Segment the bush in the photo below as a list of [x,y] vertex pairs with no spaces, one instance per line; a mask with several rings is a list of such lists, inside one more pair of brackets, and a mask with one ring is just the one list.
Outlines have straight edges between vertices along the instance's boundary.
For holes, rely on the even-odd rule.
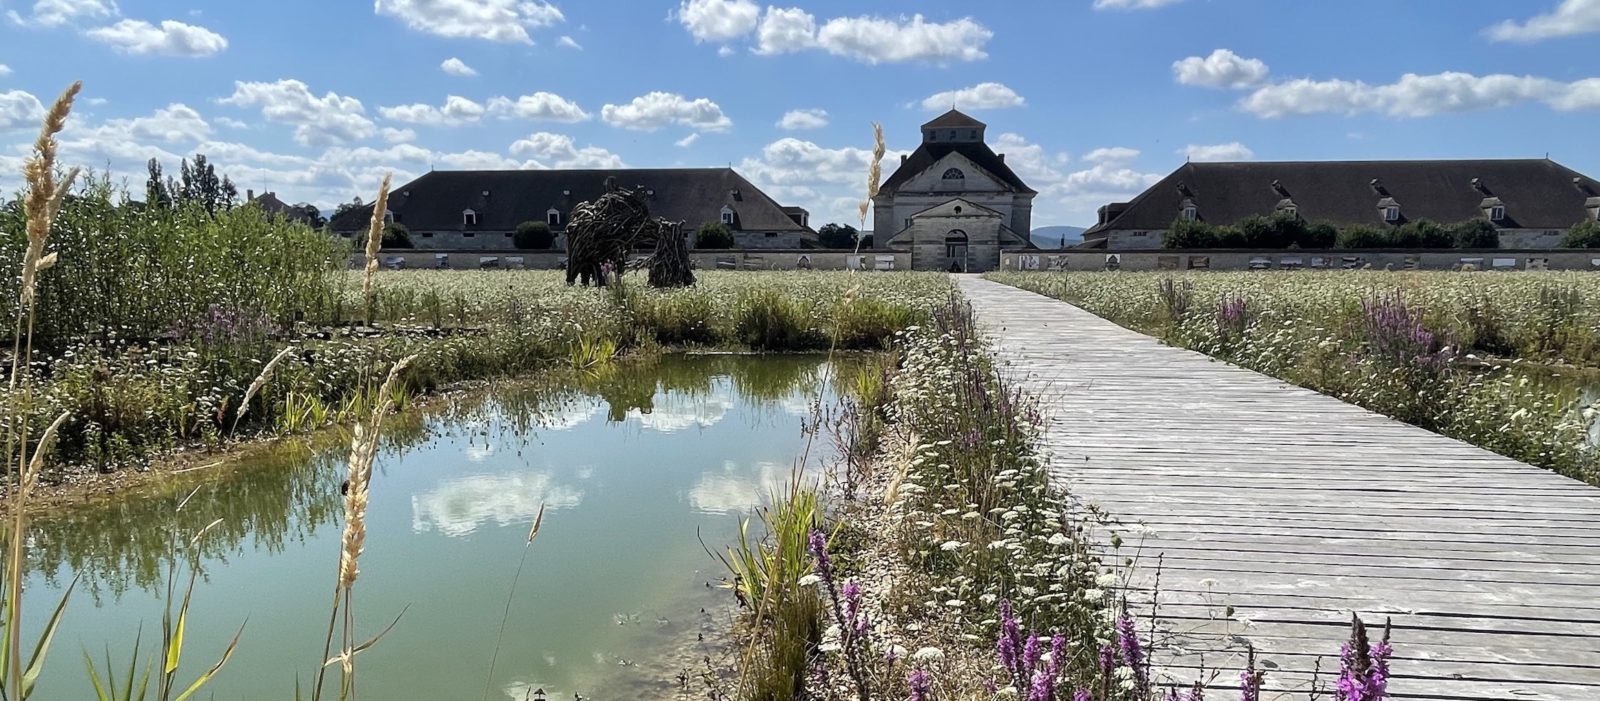
[[1389,238],[1382,232],[1372,227],[1363,225],[1357,225],[1338,232],[1335,244],[1335,248],[1348,249],[1379,248],[1389,245]]
[[731,249],[735,247],[735,240],[732,232],[726,225],[719,223],[707,223],[700,227],[695,236],[695,249]]
[[1326,222],[1321,222],[1308,226],[1306,230],[1304,248],[1325,249],[1334,248],[1340,231],[1333,225]]
[[1201,249],[1218,247],[1216,232],[1213,227],[1203,222],[1183,219],[1177,219],[1171,226],[1168,231],[1164,234],[1162,242],[1163,247],[1169,249]]
[[1497,228],[1487,220],[1481,219],[1475,219],[1457,223],[1450,227],[1450,233],[1455,247],[1466,249],[1493,249],[1499,247],[1499,233]]
[[385,226],[382,233],[381,247],[387,249],[409,249],[415,248],[410,238],[408,228],[402,224],[396,223],[390,223]]
[[859,232],[855,228],[846,224],[828,223],[818,230],[818,239],[820,247],[828,249],[854,249]]
[[518,224],[513,237],[515,248],[527,250],[549,250],[554,244],[554,234],[550,226],[545,221],[526,221]]
[[1592,220],[1586,220],[1573,226],[1560,244],[1567,248],[1600,248],[1600,221]]

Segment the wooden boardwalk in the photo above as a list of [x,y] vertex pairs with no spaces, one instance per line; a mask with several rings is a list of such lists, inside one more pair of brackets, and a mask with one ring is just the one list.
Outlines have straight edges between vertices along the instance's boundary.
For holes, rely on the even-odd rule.
[[1139,551],[1141,566],[1131,598],[1146,607],[1157,554],[1161,555],[1159,636],[1180,648],[1157,657],[1164,674],[1192,681],[1200,668],[1222,669],[1213,697],[1232,698],[1246,640],[1269,667],[1267,698],[1304,699],[1319,655],[1325,682],[1333,681],[1352,612],[1377,625],[1392,617],[1396,652],[1391,690],[1397,699],[1476,700],[1600,700],[1600,490],[1581,483],[1186,350],[1172,348],[1065,303],[964,275],[958,282],[1012,373],[1043,400],[1051,422],[1045,436],[1055,473],[1077,494],[1120,520],[1124,556]]

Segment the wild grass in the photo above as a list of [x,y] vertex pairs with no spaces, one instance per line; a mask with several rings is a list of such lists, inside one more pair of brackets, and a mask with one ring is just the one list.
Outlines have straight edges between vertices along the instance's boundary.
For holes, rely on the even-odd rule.
[[1407,273],[1332,272],[1161,274],[1139,273],[997,274],[996,280],[1072,302],[1107,319],[1185,347],[1337,397],[1372,410],[1597,485],[1600,480],[1600,278],[1583,273]]

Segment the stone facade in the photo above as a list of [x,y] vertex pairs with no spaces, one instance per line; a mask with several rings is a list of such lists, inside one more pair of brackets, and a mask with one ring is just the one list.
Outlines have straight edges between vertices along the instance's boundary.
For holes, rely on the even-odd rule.
[[980,272],[997,268],[1002,250],[1028,249],[1034,193],[1005,164],[1004,154],[995,154],[984,141],[985,124],[954,111],[923,125],[923,145],[905,158],[874,199],[874,248],[911,253],[911,267],[921,270],[957,270]]

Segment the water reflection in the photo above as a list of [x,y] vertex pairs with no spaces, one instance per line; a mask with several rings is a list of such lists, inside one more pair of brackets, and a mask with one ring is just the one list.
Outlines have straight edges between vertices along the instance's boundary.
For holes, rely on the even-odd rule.
[[[807,449],[799,421],[819,392],[831,396],[827,364],[814,357],[753,358],[712,356],[622,366],[557,387],[540,382],[467,397],[389,423],[373,484],[360,604],[376,618],[408,609],[404,622],[366,657],[363,686],[375,698],[457,698],[464,678],[480,693],[512,570],[539,504],[547,505],[546,527],[529,561],[493,684],[513,698],[531,688],[544,688],[552,697],[643,698],[665,695],[681,660],[662,653],[674,649],[691,662],[712,651],[696,634],[714,632],[719,622],[703,613],[723,596],[705,585],[722,574],[699,545],[732,541],[740,513],[768,499]],[[340,484],[347,437],[331,435],[316,443],[297,443],[114,502],[88,506],[37,521],[28,553],[30,595],[44,602],[76,573],[95,597],[77,598],[57,638],[65,654],[51,656],[37,700],[90,698],[73,646],[99,651],[109,642],[113,657],[123,660],[139,626],[159,620],[159,596],[172,543],[221,518],[200,557],[206,574],[195,594],[194,650],[221,650],[239,619],[251,619],[243,645],[214,688],[219,699],[279,699],[321,639],[327,582],[339,546]]]

